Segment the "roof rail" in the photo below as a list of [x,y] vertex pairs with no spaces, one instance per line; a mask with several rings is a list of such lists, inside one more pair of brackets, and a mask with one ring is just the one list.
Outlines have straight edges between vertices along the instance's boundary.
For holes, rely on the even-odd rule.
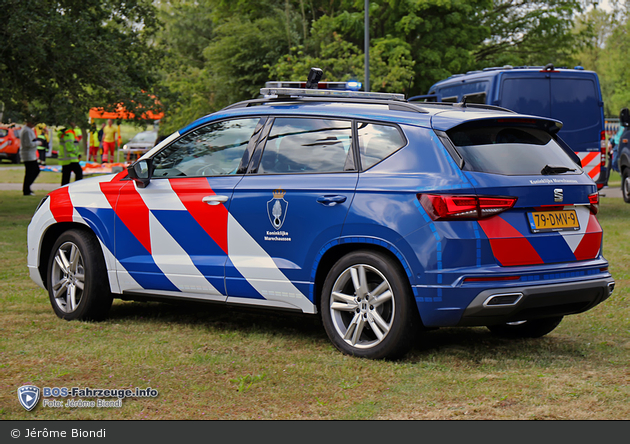
[[463,106],[461,102],[457,103],[453,102],[421,102],[423,106],[432,106],[453,107],[461,109],[464,108],[473,108],[500,111],[516,114],[516,112],[512,110],[505,108],[493,105],[473,103],[467,103]]
[[290,97],[283,97],[271,97],[254,99],[243,101],[228,106],[222,109],[227,110],[267,104],[289,104],[297,102],[308,103],[319,103],[323,102],[334,103],[344,103],[388,105],[390,110],[406,111],[422,113],[428,113],[428,111],[417,105],[405,101],[381,99],[377,101],[369,98],[359,97],[342,97],[332,96],[314,97],[310,96]]

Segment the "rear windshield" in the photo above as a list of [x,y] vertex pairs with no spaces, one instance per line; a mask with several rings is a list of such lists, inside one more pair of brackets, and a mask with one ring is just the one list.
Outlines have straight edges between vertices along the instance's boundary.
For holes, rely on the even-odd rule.
[[581,170],[551,136],[548,132],[538,128],[515,126],[462,126],[451,129],[447,133],[450,140],[455,146],[458,154],[462,157],[464,163],[463,170],[509,175],[535,175],[550,174],[548,168],[544,171],[547,166],[553,167],[553,174],[580,174]]

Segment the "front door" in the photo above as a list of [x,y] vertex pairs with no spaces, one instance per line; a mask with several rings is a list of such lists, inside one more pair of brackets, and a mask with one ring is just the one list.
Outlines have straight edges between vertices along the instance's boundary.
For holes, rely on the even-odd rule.
[[119,284],[124,292],[146,293],[224,301],[226,297],[224,275],[228,249],[227,228],[229,208],[234,188],[243,176],[239,168],[247,157],[248,142],[259,124],[260,118],[249,118],[222,121],[201,127],[179,138],[152,157],[154,169],[151,181],[145,189],[130,183],[122,189],[116,207],[116,251]]

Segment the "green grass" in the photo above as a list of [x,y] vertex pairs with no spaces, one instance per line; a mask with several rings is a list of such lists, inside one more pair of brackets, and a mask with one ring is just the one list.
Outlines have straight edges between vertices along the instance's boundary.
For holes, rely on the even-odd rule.
[[[602,198],[599,219],[605,230],[604,251],[617,284],[613,297],[586,313],[567,317],[554,332],[538,340],[507,340],[494,337],[484,328],[447,328],[423,333],[410,353],[400,361],[370,361],[343,356],[330,344],[317,317],[233,308],[215,305],[148,303],[115,301],[109,319],[101,323],[61,321],[53,314],[46,292],[33,284],[26,271],[26,227],[37,203],[14,192],[0,191],[0,372],[0,419],[433,419],[571,419],[622,420],[630,417],[629,387],[630,341],[629,279],[630,275],[630,207],[618,198]],[[16,389],[26,383],[49,387],[125,388],[150,386],[160,391],[156,399],[125,399],[120,409],[43,408],[41,404],[32,412],[26,412],[17,402]]]

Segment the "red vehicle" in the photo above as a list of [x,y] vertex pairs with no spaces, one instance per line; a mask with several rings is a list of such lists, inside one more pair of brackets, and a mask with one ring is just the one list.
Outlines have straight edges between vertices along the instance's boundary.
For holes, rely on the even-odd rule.
[[0,125],[0,159],[8,159],[15,163],[20,163],[20,135],[21,127],[14,124],[10,124],[8,125]]

